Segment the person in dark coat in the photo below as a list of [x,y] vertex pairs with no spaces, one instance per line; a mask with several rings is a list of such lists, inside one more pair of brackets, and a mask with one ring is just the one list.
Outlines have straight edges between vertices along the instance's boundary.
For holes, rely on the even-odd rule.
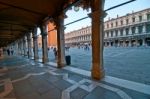
[[10,57],[10,51],[11,50],[7,49],[7,53]]

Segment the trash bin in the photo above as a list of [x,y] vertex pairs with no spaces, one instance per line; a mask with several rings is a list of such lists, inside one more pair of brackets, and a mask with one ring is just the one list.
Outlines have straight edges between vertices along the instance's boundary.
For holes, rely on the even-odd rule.
[[69,55],[65,56],[66,61],[66,65],[70,65],[71,63],[71,57],[72,56]]

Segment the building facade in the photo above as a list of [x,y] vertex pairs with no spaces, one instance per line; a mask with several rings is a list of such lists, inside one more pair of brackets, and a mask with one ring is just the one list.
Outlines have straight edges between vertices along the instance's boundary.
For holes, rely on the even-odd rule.
[[[104,22],[104,42],[104,46],[114,46],[119,47],[124,46],[122,47],[131,46],[150,46],[150,8],[146,9],[141,11],[129,13],[124,16],[119,17],[118,15],[117,18],[109,19],[109,20]],[[87,27],[76,30],[65,34],[65,41],[66,45],[77,45],[84,44],[86,43],[91,44],[91,26],[87,26]]]

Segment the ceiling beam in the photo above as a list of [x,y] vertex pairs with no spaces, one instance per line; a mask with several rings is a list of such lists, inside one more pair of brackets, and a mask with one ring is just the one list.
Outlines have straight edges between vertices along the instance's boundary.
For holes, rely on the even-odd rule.
[[39,15],[43,15],[46,16],[46,14],[39,12],[34,11],[29,9],[24,8],[14,5],[6,3],[0,1],[0,4],[12,7],[18,9],[28,12]]
[[16,29],[0,29],[0,31],[16,31],[25,32],[29,30]]
[[0,23],[4,24],[15,25],[27,27],[31,27],[31,28],[35,26],[33,26],[24,24],[14,23],[8,22],[4,22],[0,21]]

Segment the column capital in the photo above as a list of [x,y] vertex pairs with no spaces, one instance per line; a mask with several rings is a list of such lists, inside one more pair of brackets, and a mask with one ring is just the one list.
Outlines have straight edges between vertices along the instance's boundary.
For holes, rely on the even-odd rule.
[[41,33],[42,36],[47,36],[48,30],[48,25],[46,24],[42,24],[44,25],[40,25]]
[[65,14],[64,12],[62,13],[58,16],[59,19],[63,19],[63,21],[66,17],[67,18],[66,12]]
[[31,33],[28,33],[27,36],[27,40],[30,41],[31,39]]
[[96,10],[98,11],[95,11],[91,13],[90,13],[87,15],[91,18],[97,16],[101,16],[100,19],[102,19],[106,17],[107,15],[108,14],[104,11]]

